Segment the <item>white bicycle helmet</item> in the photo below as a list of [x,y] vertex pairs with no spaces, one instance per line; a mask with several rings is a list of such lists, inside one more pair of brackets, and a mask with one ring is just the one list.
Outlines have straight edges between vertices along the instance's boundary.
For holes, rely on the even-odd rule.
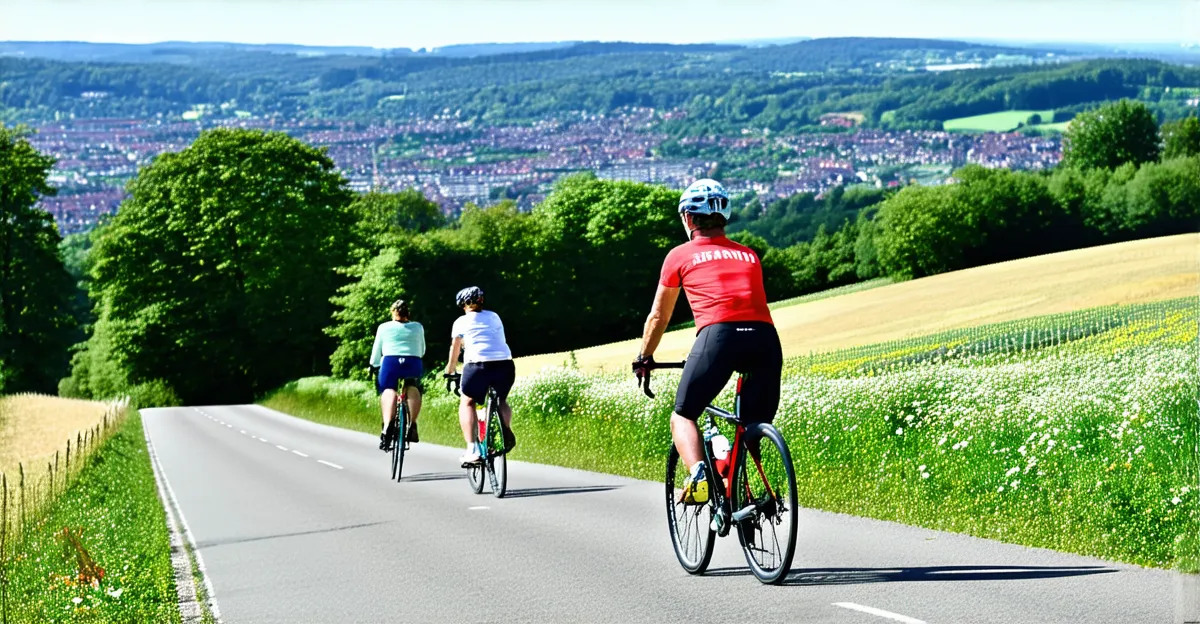
[[679,213],[704,214],[720,214],[727,220],[731,217],[731,212],[728,195],[721,184],[711,179],[702,179],[694,182],[685,190],[680,199],[678,206]]

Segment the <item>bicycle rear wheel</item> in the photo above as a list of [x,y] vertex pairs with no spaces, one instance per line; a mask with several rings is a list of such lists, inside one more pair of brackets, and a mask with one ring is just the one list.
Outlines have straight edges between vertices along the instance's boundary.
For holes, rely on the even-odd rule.
[[398,408],[394,416],[392,429],[392,478],[400,482],[402,476],[402,472],[405,450],[405,439],[407,430],[408,408],[402,394],[398,402]]
[[713,507],[711,502],[702,504],[686,504],[680,501],[684,483],[689,475],[689,468],[681,459],[673,443],[668,454],[665,484],[665,495],[667,511],[668,526],[674,550],[682,567],[691,574],[702,574],[707,568],[711,559],[715,540],[715,533],[711,528]]
[[488,474],[493,495],[500,499],[505,495],[507,486],[507,471],[506,454],[501,452],[504,448],[501,417],[499,412],[499,408],[495,401],[490,400],[488,405],[489,411],[486,441],[487,457],[486,461]]
[[733,490],[734,496],[734,521],[738,528],[739,539],[749,566],[756,577],[765,584],[777,584],[782,582],[788,574],[795,551],[798,516],[795,474],[789,450],[781,434],[770,424],[749,425],[741,443]]

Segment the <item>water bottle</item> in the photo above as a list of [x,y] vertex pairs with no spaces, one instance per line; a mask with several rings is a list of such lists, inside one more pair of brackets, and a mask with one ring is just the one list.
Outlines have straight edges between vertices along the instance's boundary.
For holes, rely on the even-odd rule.
[[729,476],[729,464],[728,457],[731,446],[729,440],[724,436],[718,433],[711,438],[712,448],[716,469],[724,481],[728,482]]

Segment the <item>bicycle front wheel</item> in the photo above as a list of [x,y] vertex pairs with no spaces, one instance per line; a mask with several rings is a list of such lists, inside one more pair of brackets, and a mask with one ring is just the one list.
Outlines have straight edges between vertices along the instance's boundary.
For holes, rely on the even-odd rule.
[[486,463],[492,492],[495,497],[501,498],[505,495],[507,486],[507,469],[506,454],[503,453],[504,445],[501,416],[497,405],[490,401],[486,441],[487,454]]
[[682,494],[685,481],[689,475],[689,468],[680,457],[673,443],[668,455],[665,483],[665,492],[669,532],[677,558],[684,569],[691,574],[702,574],[707,568],[711,559],[715,540],[715,533],[711,527],[713,508],[712,502],[699,504],[682,502]]
[[392,456],[392,475],[393,479],[400,481],[402,477],[402,472],[404,459],[408,418],[408,412],[406,401],[401,399],[395,415],[392,429],[393,433],[392,438],[393,449]]
[[739,539],[749,566],[756,577],[765,584],[780,584],[787,576],[795,553],[798,516],[795,474],[789,450],[781,434],[770,424],[749,425],[742,439],[733,487],[734,509],[733,519],[738,529]]

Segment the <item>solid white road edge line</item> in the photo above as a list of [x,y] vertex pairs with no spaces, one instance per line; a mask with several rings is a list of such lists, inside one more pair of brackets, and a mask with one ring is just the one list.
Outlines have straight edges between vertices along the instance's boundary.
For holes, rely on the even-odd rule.
[[848,602],[831,603],[835,606],[857,611],[889,619],[907,624],[926,624],[925,621],[899,614],[871,607]]
[[339,465],[323,460],[316,460],[320,463],[339,470],[343,470],[343,467]]
[[[207,602],[210,613],[217,624],[222,623],[219,607],[216,601],[215,593],[203,559],[170,484],[163,470],[143,421],[143,433],[147,446],[148,454],[159,488],[160,499],[163,505],[169,530],[173,539],[181,537],[187,541],[200,571],[208,598]],[[193,580],[191,592],[181,592],[181,594],[191,593],[190,601],[194,608],[194,613],[184,614],[185,596],[181,595],[180,608],[182,621],[186,623],[202,621],[202,614],[195,594],[194,579],[191,574],[191,562],[185,549],[179,548],[180,552],[190,580]]]
[[292,454],[293,453],[301,457],[305,457],[305,458],[309,457],[308,455],[304,453],[297,450],[292,450]]

